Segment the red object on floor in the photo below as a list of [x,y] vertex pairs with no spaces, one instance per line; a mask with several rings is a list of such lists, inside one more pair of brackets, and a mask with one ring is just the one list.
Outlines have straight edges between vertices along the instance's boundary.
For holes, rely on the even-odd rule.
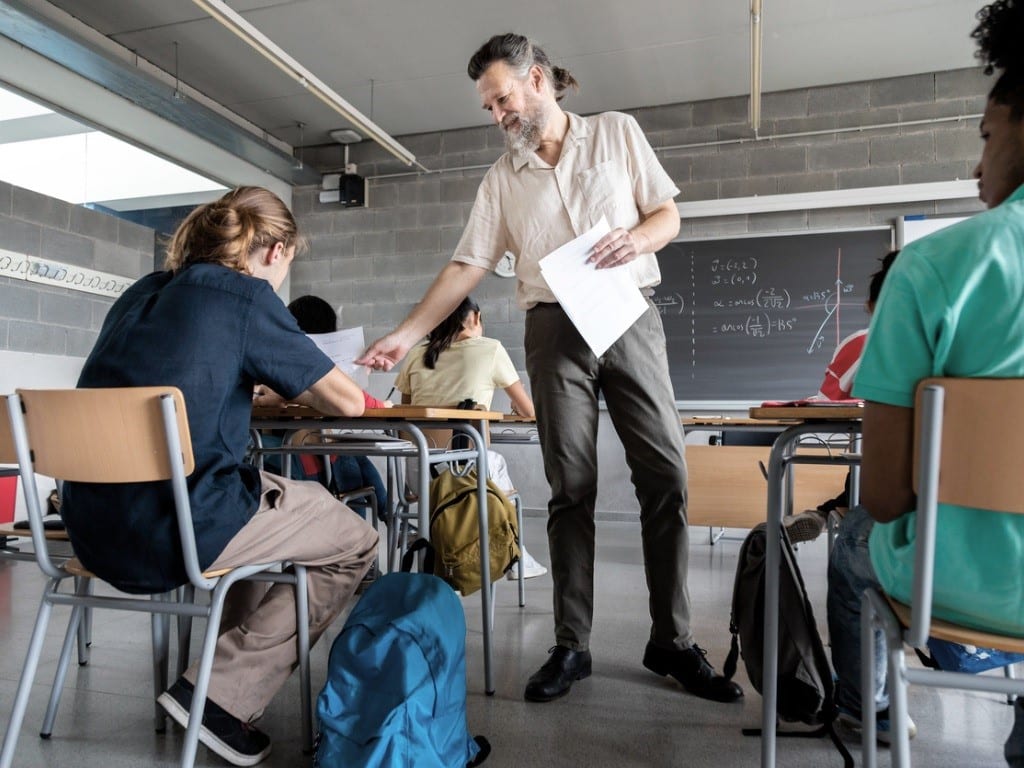
[[13,522],[14,518],[15,504],[18,477],[14,477],[0,478],[0,523],[5,523]]

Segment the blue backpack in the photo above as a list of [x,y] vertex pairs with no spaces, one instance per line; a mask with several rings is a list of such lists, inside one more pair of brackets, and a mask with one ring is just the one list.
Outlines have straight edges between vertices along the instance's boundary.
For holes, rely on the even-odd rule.
[[491,749],[485,738],[469,736],[466,717],[465,620],[460,600],[444,581],[428,574],[392,573],[379,578],[362,596],[331,648],[326,683],[317,701],[319,735],[314,765],[320,768],[356,768],[362,766],[389,768],[462,768],[481,764]]

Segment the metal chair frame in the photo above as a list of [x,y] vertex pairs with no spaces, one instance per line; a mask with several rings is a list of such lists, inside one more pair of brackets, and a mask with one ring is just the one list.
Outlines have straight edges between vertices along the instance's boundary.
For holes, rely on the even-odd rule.
[[[169,616],[179,616],[179,673],[187,662],[188,628],[192,617],[205,617],[207,621],[188,724],[180,758],[182,768],[193,767],[225,599],[231,585],[243,579],[292,584],[296,590],[297,637],[302,703],[303,747],[312,750],[312,724],[309,667],[308,601],[305,567],[281,561],[248,565],[222,572],[204,573],[199,566],[186,480],[194,465],[182,393],[172,386],[113,390],[18,391],[7,402],[37,563],[47,578],[0,757],[0,768],[11,767],[53,606],[66,605],[72,608],[41,733],[45,739],[52,733],[72,648],[85,610],[99,608],[151,613],[155,696],[167,687]],[[68,452],[89,456],[104,452],[93,427],[112,415],[104,407],[114,404],[127,429],[149,422],[145,448],[166,467],[162,472],[143,471],[116,480],[90,477],[88,472],[65,471],[63,480],[110,482],[167,480],[172,486],[188,582],[181,591],[152,594],[149,598],[91,594],[92,573],[81,579],[73,592],[60,591],[63,584],[74,577],[66,562],[54,562],[45,546],[41,504],[34,490],[36,468],[49,475],[45,443],[58,440]],[[57,435],[51,425],[33,424],[33,410],[38,407],[42,413],[51,403],[77,415]],[[154,701],[156,730],[163,730],[166,714]],[[195,591],[209,593],[209,604],[195,602]]]

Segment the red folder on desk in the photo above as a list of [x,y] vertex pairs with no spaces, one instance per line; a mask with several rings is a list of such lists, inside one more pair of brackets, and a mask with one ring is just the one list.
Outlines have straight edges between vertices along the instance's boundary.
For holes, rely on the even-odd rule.
[[841,406],[845,407],[858,406],[863,406],[864,400],[860,399],[826,400],[806,399],[801,400],[783,401],[766,401],[762,402],[761,407],[820,407]]

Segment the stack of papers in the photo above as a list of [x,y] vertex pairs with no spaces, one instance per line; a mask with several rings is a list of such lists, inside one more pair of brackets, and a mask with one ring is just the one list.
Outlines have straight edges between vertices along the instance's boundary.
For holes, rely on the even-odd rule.
[[363,327],[354,328],[344,329],[332,333],[320,334],[309,334],[309,338],[331,359],[340,370],[351,378],[364,390],[368,387],[369,379],[369,368],[357,365],[353,362],[362,355],[365,345]]

